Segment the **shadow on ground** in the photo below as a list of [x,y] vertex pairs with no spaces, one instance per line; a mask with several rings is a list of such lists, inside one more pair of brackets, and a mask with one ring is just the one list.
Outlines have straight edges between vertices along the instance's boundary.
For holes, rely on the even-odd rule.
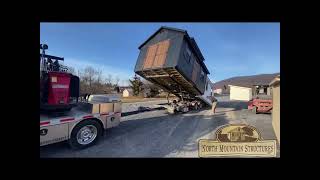
[[235,110],[247,109],[248,107],[248,102],[238,101],[231,101],[229,102],[219,102],[217,103],[217,107],[222,108],[233,108]]
[[163,110],[167,108],[163,107],[160,107],[152,108],[140,106],[137,111],[133,111],[121,113],[121,117],[132,115],[141,113],[151,111]]

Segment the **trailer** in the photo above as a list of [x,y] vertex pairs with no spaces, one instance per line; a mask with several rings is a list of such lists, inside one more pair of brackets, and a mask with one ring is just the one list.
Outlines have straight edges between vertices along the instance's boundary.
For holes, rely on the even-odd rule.
[[135,73],[147,80],[162,88],[162,89],[179,97],[179,99],[172,102],[168,111],[172,113],[177,111],[186,112],[191,108],[196,109],[202,108],[204,106],[211,106],[212,104],[210,96],[212,96],[212,84],[207,76],[209,72],[204,62],[204,58],[194,39],[188,35],[187,31],[169,27],[161,27],[142,44],[139,47],[140,53],[137,60],[135,68]]
[[87,101],[81,101],[77,103],[77,106],[66,112],[40,113],[40,146],[46,145],[63,141],[67,141],[72,148],[77,149],[85,148],[94,144],[99,140],[107,129],[118,126],[120,122],[121,116],[121,102],[118,98],[113,95],[91,95]]
[[252,112],[256,114],[259,113],[272,113],[273,104],[272,103],[272,98],[270,96],[266,95],[258,95],[260,96],[255,96],[252,100],[248,102],[248,110],[252,110]]

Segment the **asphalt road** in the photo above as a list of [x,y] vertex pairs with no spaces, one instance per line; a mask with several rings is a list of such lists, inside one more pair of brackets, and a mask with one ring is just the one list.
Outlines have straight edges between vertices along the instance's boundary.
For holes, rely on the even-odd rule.
[[[161,106],[166,102],[162,101],[158,101],[129,104],[124,104],[124,117],[122,117],[120,125],[114,128],[107,130],[105,134],[96,145],[86,149],[80,150],[71,150],[66,142],[58,143],[50,145],[44,147],[40,147],[40,157],[198,157],[198,140],[201,139],[215,138],[214,135],[216,129],[223,125],[234,123],[245,123],[253,125],[258,124],[261,132],[261,128],[266,128],[268,132],[261,134],[266,139],[275,139],[271,124],[271,116],[262,114],[262,116],[253,114],[246,109],[246,103],[238,102],[233,102],[226,99],[218,103],[217,114],[212,115],[210,109],[206,109],[201,111],[193,111],[183,114],[169,115]],[[138,112],[139,106],[149,107],[149,111],[142,112]]]

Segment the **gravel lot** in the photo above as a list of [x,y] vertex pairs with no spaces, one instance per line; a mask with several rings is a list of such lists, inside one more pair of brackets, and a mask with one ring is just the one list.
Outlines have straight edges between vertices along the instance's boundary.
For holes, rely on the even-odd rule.
[[[210,109],[206,109],[201,111],[193,111],[183,114],[169,115],[163,107],[167,100],[133,103],[123,103],[123,115],[120,125],[114,128],[107,130],[104,137],[95,145],[89,148],[82,150],[71,150],[66,142],[58,143],[50,145],[44,147],[40,147],[40,157],[198,157],[198,140],[201,139],[215,138],[214,135],[216,129],[223,125],[235,123],[244,123],[252,125],[259,129],[264,139],[276,139],[271,124],[271,114],[254,114],[247,110],[247,103],[231,101],[226,97],[218,97],[219,101],[216,114],[212,115]],[[139,107],[142,109],[149,109],[149,111],[139,112]],[[280,156],[280,152],[278,148],[278,156]]]

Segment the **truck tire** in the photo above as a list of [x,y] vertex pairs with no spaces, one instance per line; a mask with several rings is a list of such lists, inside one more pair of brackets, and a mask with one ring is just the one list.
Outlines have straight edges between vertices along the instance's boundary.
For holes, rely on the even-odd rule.
[[101,126],[97,121],[90,119],[91,120],[86,120],[81,122],[74,127],[71,133],[71,136],[69,140],[69,145],[70,145],[72,149],[81,149],[86,148],[95,144],[100,138],[102,136],[103,130]]

